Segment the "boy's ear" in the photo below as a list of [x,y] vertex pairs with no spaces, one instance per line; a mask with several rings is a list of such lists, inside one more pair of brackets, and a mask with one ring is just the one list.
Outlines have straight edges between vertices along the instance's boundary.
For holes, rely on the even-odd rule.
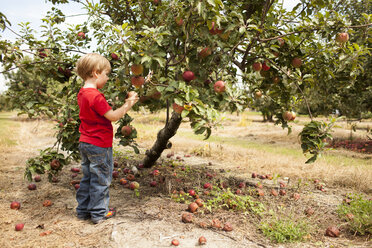
[[93,70],[92,73],[92,77],[98,77],[98,73],[97,70]]

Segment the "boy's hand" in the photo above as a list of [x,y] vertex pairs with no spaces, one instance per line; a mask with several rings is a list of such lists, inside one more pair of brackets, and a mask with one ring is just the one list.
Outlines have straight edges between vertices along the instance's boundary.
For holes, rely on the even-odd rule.
[[136,92],[132,91],[131,91],[129,92],[128,92],[126,100],[125,100],[126,102],[129,101],[133,102],[133,104],[136,103],[139,99],[139,98]]

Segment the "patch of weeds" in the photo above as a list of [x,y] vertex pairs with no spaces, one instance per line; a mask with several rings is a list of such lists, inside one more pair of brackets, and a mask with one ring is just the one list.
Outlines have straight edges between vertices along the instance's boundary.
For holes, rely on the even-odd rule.
[[192,198],[188,193],[175,193],[173,194],[172,194],[171,198],[176,202],[180,203],[184,203],[188,204],[193,200],[193,196]]
[[345,199],[342,204],[338,207],[337,212],[340,218],[348,222],[348,228],[353,232],[362,235],[368,234],[372,234],[372,200],[368,199],[364,199],[362,195],[358,194],[349,194]]
[[256,215],[262,215],[265,210],[265,206],[260,202],[253,200],[251,196],[245,195],[238,195],[231,192],[230,188],[225,189],[221,189],[217,187],[213,187],[211,194],[212,198],[208,200],[205,204],[205,206],[211,213],[213,209],[223,208],[228,209],[235,211],[242,211],[246,213],[251,212]]
[[269,219],[260,223],[259,228],[263,233],[267,237],[272,241],[279,243],[286,243],[304,241],[305,237],[309,235],[309,229],[310,225],[306,219],[297,219],[292,216],[286,216],[280,213],[280,218],[277,214],[273,213],[273,216]]

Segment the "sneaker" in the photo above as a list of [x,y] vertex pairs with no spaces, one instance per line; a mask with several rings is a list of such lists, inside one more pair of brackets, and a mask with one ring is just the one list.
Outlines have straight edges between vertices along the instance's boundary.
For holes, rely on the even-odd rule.
[[98,224],[102,222],[115,216],[116,214],[116,208],[110,208],[107,214],[102,218],[98,220],[93,220],[91,221],[95,224]]

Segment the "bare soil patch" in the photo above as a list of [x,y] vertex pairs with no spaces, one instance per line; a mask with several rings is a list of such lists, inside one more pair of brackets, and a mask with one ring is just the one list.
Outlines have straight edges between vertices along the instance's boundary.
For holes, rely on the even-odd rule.
[[[181,247],[198,247],[197,241],[200,236],[205,236],[207,240],[207,247],[371,247],[370,237],[354,236],[346,230],[345,223],[340,220],[335,212],[347,193],[359,193],[356,190],[323,180],[321,176],[317,177],[326,185],[325,192],[319,191],[313,181],[314,177],[307,177],[302,174],[291,171],[292,167],[281,169],[271,168],[274,162],[299,164],[301,160],[290,162],[294,158],[283,155],[276,158],[263,157],[259,151],[246,148],[237,148],[228,144],[222,145],[209,143],[212,150],[211,155],[187,156],[198,147],[200,151],[207,152],[209,148],[203,149],[206,143],[176,135],[172,141],[174,145],[171,151],[166,151],[160,161],[153,169],[141,169],[134,179],[140,183],[139,196],[119,183],[119,179],[126,177],[124,170],[140,163],[140,157],[129,150],[114,147],[123,154],[119,158],[120,177],[114,180],[110,190],[111,204],[119,209],[116,217],[98,225],[94,225],[89,221],[80,221],[75,216],[75,190],[70,181],[81,178],[81,173],[77,178],[71,179],[70,167],[79,167],[79,164],[72,164],[63,169],[59,177],[59,182],[50,184],[44,175],[37,185],[37,190],[31,192],[27,188],[28,182],[22,179],[27,158],[38,155],[38,149],[44,149],[54,143],[52,123],[44,121],[26,121],[18,119],[19,127],[15,128],[12,137],[17,140],[17,146],[2,147],[0,157],[0,233],[0,247],[170,247],[172,239],[178,239]],[[256,227],[263,218],[251,213],[245,214],[227,206],[211,212],[201,207],[193,216],[194,222],[186,224],[181,221],[181,214],[187,212],[187,203],[193,199],[185,197],[186,201],[177,202],[180,198],[180,191],[186,192],[193,187],[205,202],[213,198],[205,193],[204,182],[217,185],[225,181],[234,193],[241,181],[247,186],[241,189],[243,195],[250,196],[252,200],[263,203],[267,209],[280,210],[303,218],[306,207],[312,207],[316,212],[309,218],[313,229],[310,236],[302,243],[280,245],[270,242]],[[277,133],[264,137],[272,129],[268,126],[261,129],[254,122],[254,136],[246,136],[252,138],[262,134],[262,143],[269,143],[273,136],[278,137],[275,144],[296,145],[291,138],[289,143]],[[234,128],[235,123],[232,119],[231,125],[217,134],[229,137],[236,137],[246,131],[246,127]],[[324,237],[324,231],[330,223],[341,227],[341,236],[337,238]],[[218,219],[223,223],[230,222],[234,229],[231,233],[210,226],[211,219]],[[139,138],[139,144],[143,147],[148,147],[153,143],[152,132],[143,132],[143,136]],[[287,195],[273,197],[270,193],[272,189],[280,190],[280,181],[286,182]],[[259,174],[279,174],[274,180],[251,178],[253,170]],[[8,207],[13,200],[21,201],[21,210],[12,210]],[[258,197],[255,185],[259,182],[263,184],[264,196]],[[20,222],[26,223],[23,231],[15,232],[14,225]],[[44,200],[52,200],[53,206],[43,207]],[[154,180],[158,182],[158,187],[150,187],[149,183]],[[155,176],[151,174],[154,169],[158,169],[161,175]],[[293,200],[293,193],[300,193],[300,199]],[[190,131],[184,124],[179,132]],[[167,159],[166,155],[172,152],[175,155]],[[371,193],[366,192],[365,197],[371,197]],[[314,175],[311,169],[307,169],[310,175]]]

